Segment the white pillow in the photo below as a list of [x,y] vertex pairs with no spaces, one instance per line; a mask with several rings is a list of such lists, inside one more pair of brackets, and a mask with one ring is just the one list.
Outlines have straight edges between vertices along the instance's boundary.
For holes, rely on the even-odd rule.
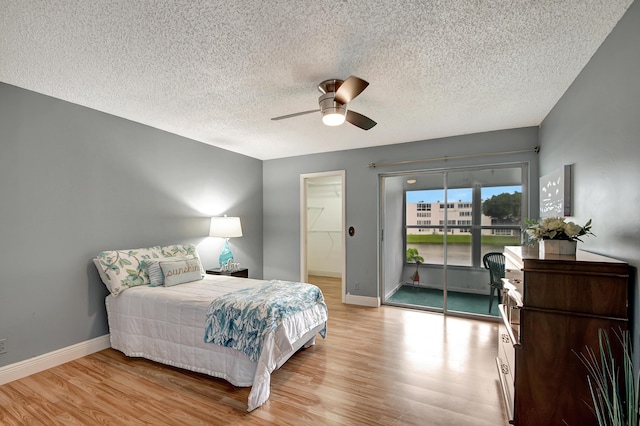
[[164,286],[166,287],[189,282],[200,280],[202,279],[201,272],[201,267],[199,259],[187,259],[189,260],[171,261],[158,262],[164,276]]

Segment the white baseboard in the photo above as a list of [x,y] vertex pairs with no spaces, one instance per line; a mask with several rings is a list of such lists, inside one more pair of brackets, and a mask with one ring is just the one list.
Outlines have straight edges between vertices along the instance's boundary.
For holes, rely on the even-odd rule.
[[110,335],[108,334],[93,339],[70,346],[29,359],[5,366],[0,368],[0,385],[11,382],[45,370],[70,361],[83,357],[110,347]]
[[381,303],[379,297],[373,297],[353,295],[347,292],[345,303],[348,304],[364,306],[371,307],[380,307]]

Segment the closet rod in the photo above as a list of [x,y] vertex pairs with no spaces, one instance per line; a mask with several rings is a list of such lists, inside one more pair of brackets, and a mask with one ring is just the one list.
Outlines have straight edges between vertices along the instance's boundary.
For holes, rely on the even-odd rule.
[[367,168],[375,168],[381,166],[400,165],[418,163],[437,161],[445,161],[453,159],[459,159],[489,156],[503,155],[524,153],[528,152],[532,152],[539,153],[540,148],[537,146],[533,149],[513,151],[507,151],[492,153],[486,153],[463,155],[446,157],[441,157],[428,159],[412,160],[399,161],[391,162],[387,162],[371,163],[367,164]]

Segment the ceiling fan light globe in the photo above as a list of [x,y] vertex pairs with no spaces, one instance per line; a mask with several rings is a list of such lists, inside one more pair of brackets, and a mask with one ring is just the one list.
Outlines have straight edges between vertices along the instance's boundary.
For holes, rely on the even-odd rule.
[[338,126],[344,123],[345,119],[343,115],[335,113],[331,113],[324,116],[323,117],[323,123],[328,126]]
[[344,123],[345,119],[345,115],[337,112],[332,112],[330,113],[323,114],[323,115],[322,119],[324,124],[328,126],[338,126]]

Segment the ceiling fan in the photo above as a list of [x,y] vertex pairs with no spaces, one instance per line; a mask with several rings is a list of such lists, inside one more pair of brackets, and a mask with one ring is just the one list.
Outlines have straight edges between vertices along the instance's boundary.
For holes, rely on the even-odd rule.
[[346,121],[364,130],[368,130],[374,127],[377,123],[369,118],[356,112],[347,109],[347,104],[362,92],[369,84],[368,82],[359,78],[351,75],[347,80],[330,79],[322,82],[318,85],[318,89],[322,94],[319,98],[319,103],[320,109],[305,111],[272,118],[271,120],[278,120],[285,119],[316,112],[321,112],[323,123],[329,126],[337,126],[342,124]]

